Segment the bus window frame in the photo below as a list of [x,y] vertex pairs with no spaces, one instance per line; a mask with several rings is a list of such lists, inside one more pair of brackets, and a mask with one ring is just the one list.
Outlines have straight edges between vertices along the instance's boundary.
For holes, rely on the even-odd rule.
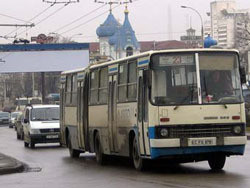
[[[98,72],[99,75],[98,80],[99,78],[98,89],[98,104],[101,105],[107,105],[108,103],[108,94],[109,96],[108,89],[108,77],[109,79],[108,70],[108,66],[103,66],[105,67],[100,67]],[[103,73],[106,74],[106,83],[105,87],[101,87],[101,78],[102,80],[101,76],[102,76],[101,74],[104,69],[105,71],[105,69],[107,70]],[[107,96],[106,95],[106,99],[105,101],[101,101],[100,91],[102,90],[106,90]]]
[[[138,100],[137,97],[138,85],[137,87],[138,71],[139,67],[138,69],[137,63],[138,59],[136,58],[134,58],[132,59],[118,63],[119,66],[118,71],[118,82],[117,86],[118,90],[118,103],[123,103],[136,102]],[[126,82],[121,84],[120,83],[120,65],[126,65],[127,69],[126,78]],[[135,74],[136,72],[135,81],[133,82],[129,82],[129,75],[130,71],[129,66],[130,68],[131,63],[135,63]],[[126,89],[126,96],[125,100],[119,100],[119,87],[125,87]],[[129,93],[128,95],[129,90],[128,87],[133,85],[135,85],[136,90],[135,93],[135,97],[133,98],[129,98]]]
[[[89,75],[90,75],[89,82],[89,98],[88,100],[89,106],[94,106],[99,105],[99,91],[98,93],[99,87],[99,68],[95,68],[95,69],[90,70]],[[92,73],[95,73],[94,77],[95,76],[94,80],[95,79],[96,81],[96,76],[98,76],[97,81],[97,86],[96,88],[92,88]],[[92,102],[91,97],[93,97],[92,94],[93,91],[96,91],[97,93],[97,95],[95,99],[96,102]]]

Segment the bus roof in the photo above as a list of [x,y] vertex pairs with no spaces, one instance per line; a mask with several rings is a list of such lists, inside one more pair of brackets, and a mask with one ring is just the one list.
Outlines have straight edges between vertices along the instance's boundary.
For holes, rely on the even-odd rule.
[[145,52],[131,56],[130,56],[120,59],[112,61],[110,61],[94,65],[91,65],[90,68],[91,69],[97,68],[103,66],[108,66],[116,63],[122,61],[124,61],[136,58],[144,57],[152,55],[152,54],[163,53],[187,52],[233,52],[238,53],[238,50],[234,49],[220,49],[202,48],[199,48],[195,49],[175,49],[167,50],[149,51]]
[[88,68],[86,67],[82,68],[80,68],[72,70],[64,71],[61,73],[61,75],[66,74],[76,73],[79,72],[84,71]]
[[104,62],[97,64],[91,64],[87,67],[66,71],[62,72],[61,75],[63,75],[80,72],[84,71],[88,68],[93,69],[104,66],[108,66],[116,63],[121,61],[125,61],[136,58],[144,57],[149,56],[153,54],[162,53],[173,53],[178,52],[176,53],[183,52],[233,52],[238,53],[238,50],[234,49],[225,49],[201,48],[196,48],[194,49],[173,49],[167,50],[149,51],[145,52],[131,56],[111,61]]

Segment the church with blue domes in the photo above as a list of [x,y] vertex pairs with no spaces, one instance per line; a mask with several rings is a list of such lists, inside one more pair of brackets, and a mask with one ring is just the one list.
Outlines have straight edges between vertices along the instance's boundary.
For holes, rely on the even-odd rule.
[[132,55],[137,54],[140,52],[140,46],[135,35],[135,33],[130,23],[129,18],[128,16],[129,12],[126,5],[125,14],[125,18],[122,26],[118,21],[117,21],[113,15],[111,9],[106,21],[97,28],[96,32],[99,38],[99,41],[100,55],[109,57],[113,59],[117,59]]

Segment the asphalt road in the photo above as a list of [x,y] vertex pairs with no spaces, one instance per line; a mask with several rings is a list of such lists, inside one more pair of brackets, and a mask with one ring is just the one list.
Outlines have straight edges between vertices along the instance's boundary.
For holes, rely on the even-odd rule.
[[21,173],[5,175],[0,175],[0,188],[65,188],[96,188],[125,188],[134,187],[138,188],[173,187],[177,188],[188,187],[232,187],[243,188],[250,187],[250,147],[246,146],[246,151],[244,156],[236,156],[228,158],[224,170],[220,172],[211,172],[207,162],[192,163],[177,165],[160,165],[160,167],[154,164],[147,172],[136,172],[126,159],[117,158],[113,158],[104,166],[96,165],[94,154],[82,154],[79,159],[72,159],[69,157],[68,150],[60,147],[56,144],[37,145],[35,149],[24,148],[23,142],[16,139],[16,134],[14,130],[7,127],[0,127],[0,150],[3,154],[9,155],[29,165],[29,169],[25,172]]

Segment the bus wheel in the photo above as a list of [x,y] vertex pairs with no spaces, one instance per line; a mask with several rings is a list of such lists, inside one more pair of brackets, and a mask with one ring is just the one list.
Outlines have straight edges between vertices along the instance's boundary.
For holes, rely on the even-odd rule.
[[22,132],[20,138],[22,140],[24,140],[24,132]]
[[33,150],[35,147],[35,143],[31,141],[30,144],[30,146]]
[[135,136],[133,140],[132,155],[133,163],[136,170],[141,171],[143,171],[145,168],[145,160],[140,157],[138,145],[136,137]]
[[79,158],[80,154],[80,152],[79,151],[72,148],[72,145],[70,135],[68,137],[68,146],[71,159],[72,158]]
[[214,155],[209,158],[208,161],[209,165],[212,170],[222,170],[225,164],[226,158],[226,156],[222,154],[217,154],[219,155]]
[[101,144],[100,139],[99,133],[97,133],[95,137],[95,146],[96,160],[98,164],[103,165],[105,160],[105,155],[103,153]]
[[20,139],[20,136],[17,131],[16,135],[17,133],[17,139]]
[[30,144],[24,141],[24,147],[28,147],[29,145]]

